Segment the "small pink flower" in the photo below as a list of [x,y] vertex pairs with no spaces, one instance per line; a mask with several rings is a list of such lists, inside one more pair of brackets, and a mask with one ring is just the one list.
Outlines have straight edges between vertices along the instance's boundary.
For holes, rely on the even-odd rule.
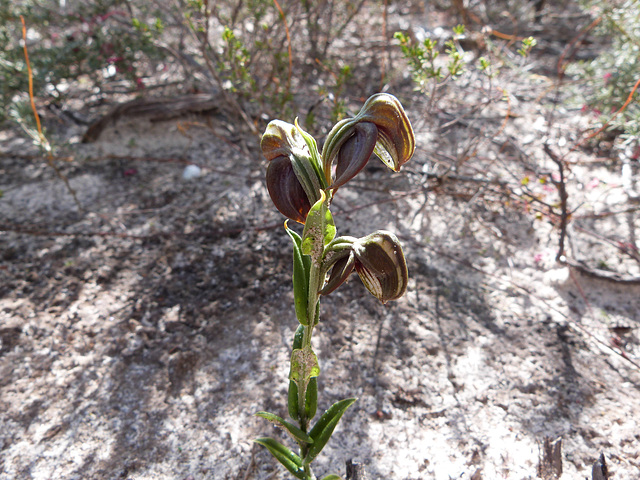
[[612,73],[608,72],[606,73],[605,73],[603,77],[606,83],[612,76]]
[[539,263],[541,262],[543,258],[543,254],[541,253],[536,253],[534,257],[534,261],[535,263]]
[[145,87],[145,85],[143,79],[138,77],[137,79],[136,77],[136,84],[138,89],[144,89]]
[[127,13],[121,10],[114,10],[98,16],[95,18],[102,23],[110,17],[116,15],[126,16],[128,14]]
[[586,186],[589,190],[596,188],[599,185],[600,181],[598,178],[594,178],[590,180]]

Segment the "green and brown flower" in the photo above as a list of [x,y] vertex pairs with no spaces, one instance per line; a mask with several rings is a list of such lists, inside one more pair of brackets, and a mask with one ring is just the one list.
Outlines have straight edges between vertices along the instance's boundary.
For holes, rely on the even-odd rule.
[[[369,98],[355,117],[343,120],[334,126],[328,135],[322,151],[323,170],[327,184],[335,190],[347,182],[363,169],[374,152],[392,171],[398,171],[412,156],[415,150],[415,136],[410,122],[399,100],[391,94],[381,93]],[[336,163],[335,175],[331,172],[335,161]]]
[[327,295],[343,284],[355,269],[365,286],[370,292],[383,303],[400,298],[406,291],[408,279],[408,273],[405,258],[399,241],[395,235],[389,232],[381,230],[359,239],[352,239],[352,237],[339,237],[335,242],[328,246],[325,256],[325,269],[330,271],[329,277],[321,291],[322,295]]

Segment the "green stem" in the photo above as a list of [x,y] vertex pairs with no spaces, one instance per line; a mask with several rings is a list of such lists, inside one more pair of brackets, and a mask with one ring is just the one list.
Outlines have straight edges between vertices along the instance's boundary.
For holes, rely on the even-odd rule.
[[[311,346],[311,341],[313,329],[318,320],[317,315],[318,310],[317,305],[319,294],[321,278],[320,277],[321,272],[319,266],[312,262],[310,270],[309,284],[308,305],[307,309],[308,313],[308,324],[304,328],[302,347],[304,349]],[[306,388],[298,388],[298,411],[300,416],[299,421],[299,425],[302,430],[306,432],[308,427],[305,412],[306,392]]]
[[305,480],[315,480],[313,474],[311,473],[311,469],[310,465],[306,465],[304,466]]
[[[312,261],[310,270],[308,296],[308,323],[304,328],[302,348],[311,347],[311,342],[313,329],[318,320],[319,315],[317,306],[319,297],[319,291],[321,287],[321,270],[319,265]],[[305,433],[308,429],[308,419],[306,417],[306,388],[298,388],[298,400],[299,426]],[[304,470],[305,476],[305,480],[314,480],[315,478],[311,471],[310,465],[305,465]],[[308,445],[301,445],[301,456],[303,459],[306,455],[308,450]]]
[[321,274],[320,265],[316,265],[312,260],[310,270],[308,296],[308,304],[307,308],[308,316],[308,324],[305,328],[302,347],[311,347],[311,340],[313,329],[318,320],[317,312],[318,313],[317,306],[321,281],[320,274]]

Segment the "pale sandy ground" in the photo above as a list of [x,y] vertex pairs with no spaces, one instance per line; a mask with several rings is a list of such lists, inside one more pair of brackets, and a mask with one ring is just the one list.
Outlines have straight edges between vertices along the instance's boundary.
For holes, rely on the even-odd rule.
[[[268,454],[252,445],[253,437],[281,434],[251,414],[264,409],[284,415],[290,338],[295,327],[290,288],[290,248],[263,186],[263,165],[253,147],[249,155],[203,130],[190,142],[171,123],[151,124],[138,120],[112,127],[96,144],[77,147],[75,162],[64,169],[89,213],[79,214],[59,180],[40,162],[3,156],[0,213],[5,222],[36,226],[38,232],[1,233],[0,350],[0,479],[269,479],[286,477]],[[321,363],[320,406],[351,396],[358,397],[316,465],[316,474],[343,473],[348,458],[364,461],[371,479],[535,479],[543,438],[562,438],[564,479],[590,478],[591,464],[604,452],[615,480],[640,478],[639,288],[592,279],[554,263],[557,235],[550,224],[495,197],[479,201],[452,197],[445,189],[421,192],[423,166],[435,144],[426,127],[418,133],[420,147],[410,168],[395,176],[381,169],[369,169],[338,195],[334,207],[339,233],[359,236],[381,227],[397,232],[404,244],[411,280],[405,298],[383,307],[368,295],[356,277],[322,303],[322,320],[314,341]],[[587,188],[572,180],[572,205],[582,204],[581,213],[628,208],[615,168],[600,167],[571,173],[601,180]],[[627,238],[640,227],[636,213],[588,220],[590,227],[609,237]],[[95,158],[105,154],[187,159],[203,167],[202,177],[185,183],[180,177],[185,164]],[[602,257],[612,268],[629,265],[603,246],[574,235],[574,247],[586,258]],[[611,349],[616,327],[629,327],[619,335],[629,361]],[[374,203],[396,196],[395,202]]]

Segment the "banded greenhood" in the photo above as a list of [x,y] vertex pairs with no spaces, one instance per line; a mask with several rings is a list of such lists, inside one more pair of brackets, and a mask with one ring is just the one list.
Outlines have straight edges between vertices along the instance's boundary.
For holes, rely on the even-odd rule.
[[368,290],[383,303],[401,298],[406,291],[408,280],[408,273],[405,258],[399,241],[395,235],[387,231],[380,230],[362,238],[351,240],[348,244],[344,241],[340,244],[336,244],[335,253],[329,254],[333,249],[329,246],[325,255],[325,270],[329,273],[328,278],[320,293],[324,295],[328,295],[346,281],[350,274],[355,270]]
[[261,148],[264,156],[269,162],[267,169],[266,179],[268,192],[274,204],[279,211],[288,218],[303,224],[311,207],[320,197],[320,190],[325,187],[323,178],[320,172],[317,148],[314,143],[305,137],[311,138],[296,125],[278,120],[274,120],[268,124],[261,141]]
[[[410,122],[399,100],[393,95],[381,93],[369,98],[355,117],[343,120],[336,124],[327,136],[322,153],[322,166],[326,182],[334,190],[345,184],[361,171],[374,153],[390,168],[397,172],[412,156],[415,150],[415,136]],[[335,175],[332,170],[335,161]]]

